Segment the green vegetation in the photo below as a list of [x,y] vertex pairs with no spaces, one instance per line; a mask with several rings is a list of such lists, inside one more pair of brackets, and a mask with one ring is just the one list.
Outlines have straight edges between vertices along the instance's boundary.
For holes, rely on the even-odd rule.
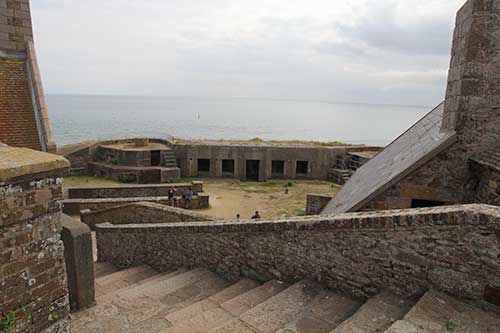
[[16,323],[16,315],[14,311],[8,311],[0,316],[0,332],[3,332],[9,330],[14,327],[15,327]]
[[66,186],[70,186],[93,185],[112,185],[121,184],[121,183],[111,179],[97,177],[89,176],[69,176],[64,178],[64,185]]
[[448,320],[445,324],[446,331],[449,332],[454,332],[457,327],[456,323],[452,322],[454,321]]

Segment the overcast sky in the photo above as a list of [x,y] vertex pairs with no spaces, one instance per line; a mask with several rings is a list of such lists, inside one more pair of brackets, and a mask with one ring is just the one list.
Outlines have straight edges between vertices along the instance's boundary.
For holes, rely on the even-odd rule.
[[31,2],[38,56],[47,93],[122,94],[180,96],[251,97],[428,105],[434,105],[444,98],[446,79],[455,14],[465,0],[193,0],[37,0]]

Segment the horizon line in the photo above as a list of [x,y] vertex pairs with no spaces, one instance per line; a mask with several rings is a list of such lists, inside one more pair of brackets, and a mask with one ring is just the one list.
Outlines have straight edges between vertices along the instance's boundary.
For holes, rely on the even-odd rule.
[[151,95],[129,94],[106,94],[84,93],[46,93],[47,96],[83,96],[106,97],[131,97],[154,98],[195,98],[218,99],[236,99],[259,100],[264,100],[281,102],[289,101],[303,103],[341,104],[361,105],[378,106],[391,106],[411,108],[432,108],[432,106],[427,105],[388,103],[377,103],[362,101],[344,101],[322,100],[305,99],[283,98],[258,97],[238,96],[200,96],[180,95],[176,96],[170,95]]

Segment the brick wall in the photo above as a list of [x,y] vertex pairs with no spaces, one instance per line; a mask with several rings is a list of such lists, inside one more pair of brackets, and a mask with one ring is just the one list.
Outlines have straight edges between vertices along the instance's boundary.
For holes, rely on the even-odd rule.
[[0,317],[9,313],[15,316],[16,322],[11,332],[62,332],[68,318],[68,295],[62,242],[59,234],[61,230],[61,205],[59,201],[62,194],[61,186],[63,173],[68,164],[64,159],[55,156],[20,148],[0,147],[0,221]]
[[28,78],[27,68],[25,60],[12,58],[0,58],[0,141],[12,146],[32,148],[37,150],[41,149],[39,136],[32,101]]
[[33,40],[33,35],[30,11],[29,0],[0,0],[0,50],[9,51],[26,51],[26,42]]

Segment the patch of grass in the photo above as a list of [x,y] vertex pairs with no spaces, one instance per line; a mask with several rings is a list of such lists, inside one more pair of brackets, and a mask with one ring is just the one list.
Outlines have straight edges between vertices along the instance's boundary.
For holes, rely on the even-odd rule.
[[8,311],[0,316],[0,332],[6,331],[16,326],[16,315],[14,311]]
[[110,179],[91,176],[68,176],[64,178],[64,185],[67,186],[71,186],[92,185],[113,185],[121,184],[120,182]]

